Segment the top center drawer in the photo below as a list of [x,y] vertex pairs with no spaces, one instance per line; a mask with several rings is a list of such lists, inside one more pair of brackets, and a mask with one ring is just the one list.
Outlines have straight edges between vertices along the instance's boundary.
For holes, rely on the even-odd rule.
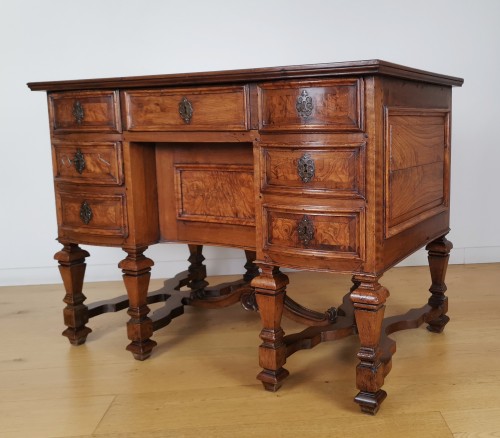
[[247,86],[232,86],[230,87],[178,88],[151,90],[129,90],[123,92],[123,96],[126,125],[126,129],[132,131],[242,131],[248,129],[248,123]]

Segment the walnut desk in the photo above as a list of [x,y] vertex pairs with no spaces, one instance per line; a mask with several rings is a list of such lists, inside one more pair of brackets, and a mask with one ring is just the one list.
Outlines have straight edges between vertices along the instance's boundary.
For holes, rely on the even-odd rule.
[[[63,247],[56,255],[65,288],[64,333],[74,345],[82,344],[91,330],[86,325],[94,315],[128,308],[128,349],[140,361],[148,357],[156,344],[151,338],[154,331],[183,313],[184,306],[223,307],[241,300],[245,308],[259,310],[262,322],[259,378],[267,390],[276,391],[289,373],[283,366],[289,355],[327,341],[354,334],[360,337],[357,371],[358,402],[363,412],[374,414],[387,394],[381,389],[396,345],[387,335],[397,330],[416,327],[426,321],[431,331],[440,332],[448,321],[445,275],[451,244],[445,237],[449,230],[451,88],[463,84],[463,79],[418,70],[382,61],[366,61],[174,75],[30,83],[31,90],[47,90],[59,240]],[[385,271],[424,245],[429,252],[431,295],[426,305],[398,318],[383,319],[388,292],[378,281]],[[287,277],[279,267],[352,274],[353,286],[341,305],[322,312],[308,309],[286,296]],[[79,244],[122,247],[127,255],[120,263],[127,295],[87,306],[82,290],[87,253]],[[168,282],[162,290],[148,294],[148,285],[153,261],[144,255],[147,246],[161,242],[186,242],[190,248],[189,269]],[[218,245],[242,248],[247,256],[246,272],[240,281],[208,288],[202,245]],[[308,326],[301,332],[285,336],[280,324],[283,314]],[[150,314],[149,303],[165,301],[165,307]]]

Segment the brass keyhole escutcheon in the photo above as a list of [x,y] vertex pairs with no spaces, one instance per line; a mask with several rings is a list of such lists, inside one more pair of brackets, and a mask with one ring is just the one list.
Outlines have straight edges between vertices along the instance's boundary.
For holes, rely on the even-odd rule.
[[83,106],[79,100],[75,101],[73,105],[73,109],[72,113],[75,120],[78,125],[81,125],[84,119],[85,114]]
[[85,159],[83,154],[80,149],[77,149],[74,156],[73,161],[74,166],[76,170],[81,175],[86,166]]
[[298,174],[301,179],[304,183],[309,183],[313,178],[315,174],[315,165],[314,161],[310,155],[306,153],[298,160],[297,167]]
[[80,212],[80,217],[82,221],[85,225],[88,225],[91,221],[93,217],[93,213],[91,208],[88,202],[87,201],[83,201],[81,205]]
[[314,237],[314,226],[312,220],[306,215],[304,215],[298,224],[297,229],[299,241],[306,247]]
[[305,118],[309,117],[311,115],[314,108],[312,98],[308,93],[307,90],[302,90],[296,101],[296,109],[300,117]]
[[193,106],[191,102],[185,97],[184,96],[179,104],[179,114],[183,120],[186,124],[189,124],[193,115]]

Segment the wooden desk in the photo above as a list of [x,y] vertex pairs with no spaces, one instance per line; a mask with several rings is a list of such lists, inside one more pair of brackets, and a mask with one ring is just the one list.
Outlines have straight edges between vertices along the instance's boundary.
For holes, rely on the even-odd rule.
[[[356,401],[364,412],[375,414],[386,395],[382,388],[396,345],[386,335],[427,322],[431,331],[441,332],[448,321],[445,276],[451,244],[445,237],[449,230],[451,86],[460,86],[464,80],[375,60],[368,61],[173,75],[35,83],[28,84],[32,90],[47,90],[50,124],[59,240],[64,248],[56,254],[65,288],[64,333],[73,344],[82,344],[91,330],[85,324],[96,314],[128,308],[128,348],[137,360],[147,359],[156,343],[151,339],[153,332],[184,312],[184,305],[223,307],[241,300],[246,308],[260,311],[262,326],[259,359],[262,371],[258,376],[267,390],[276,391],[289,372],[283,367],[288,356],[299,350],[311,348],[319,343],[358,333],[360,342]],[[431,295],[426,305],[399,318],[383,319],[388,291],[378,282],[385,271],[424,245],[429,252]],[[352,274],[353,286],[340,307],[320,312],[307,309],[286,296],[287,277],[278,267]],[[87,306],[82,291],[87,253],[78,244],[120,246],[128,255],[120,263],[128,296]],[[163,290],[147,295],[152,261],[143,254],[148,246],[161,242],[186,242],[190,248],[189,270],[167,282]],[[242,248],[247,256],[246,272],[240,282],[208,288],[201,245],[219,245]],[[285,336],[280,323],[283,314],[308,326],[303,332]],[[166,308],[149,315],[148,303],[166,301]]]

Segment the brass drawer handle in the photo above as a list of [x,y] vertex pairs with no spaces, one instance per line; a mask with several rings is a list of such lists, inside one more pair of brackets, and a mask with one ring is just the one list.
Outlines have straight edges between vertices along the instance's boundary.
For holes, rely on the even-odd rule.
[[86,166],[85,158],[83,154],[80,149],[77,149],[74,156],[73,161],[74,166],[76,170],[81,175]]
[[179,113],[181,117],[186,124],[189,124],[191,120],[193,113],[193,107],[191,102],[185,97],[184,96],[179,104]]
[[306,153],[302,155],[302,157],[298,160],[297,167],[298,174],[302,181],[306,183],[310,182],[313,178],[315,174],[315,165],[314,161],[310,155]]
[[314,226],[312,220],[305,214],[298,223],[297,229],[299,241],[306,247],[314,237]]
[[74,117],[77,124],[81,125],[84,119],[85,114],[83,106],[79,100],[75,101],[73,105],[73,109],[72,113]]
[[309,96],[307,91],[303,90],[297,98],[296,105],[296,109],[300,117],[305,118],[309,117],[311,115],[314,108],[312,100],[312,97]]
[[91,221],[93,217],[93,213],[91,208],[87,201],[83,201],[81,205],[80,212],[80,217],[82,221],[85,225],[88,225]]

